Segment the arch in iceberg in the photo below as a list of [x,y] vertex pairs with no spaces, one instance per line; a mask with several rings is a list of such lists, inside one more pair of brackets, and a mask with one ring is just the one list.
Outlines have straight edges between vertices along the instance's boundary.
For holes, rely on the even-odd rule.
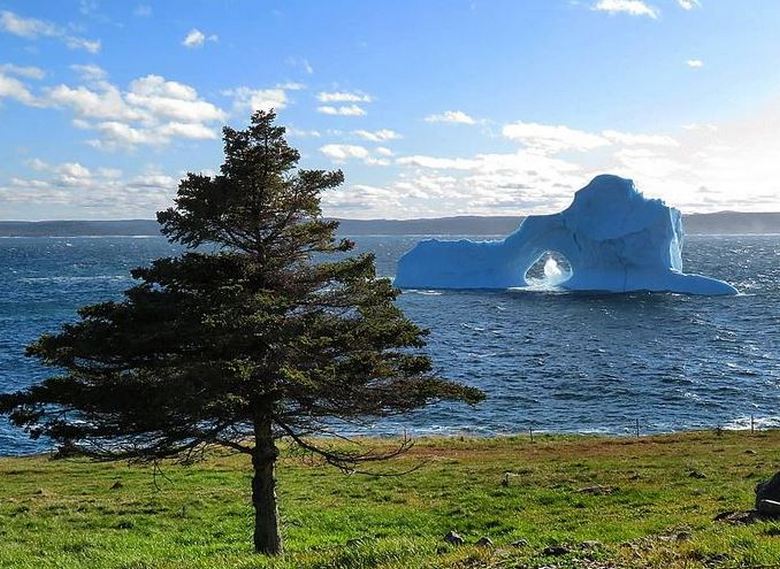
[[451,241],[431,240],[421,241],[399,260],[394,284],[401,288],[475,289],[502,289],[527,286],[525,272],[547,251],[557,251],[569,260],[573,276],[558,286],[564,290],[612,292],[659,291],[709,295],[736,294],[737,290],[724,281],[699,275],[683,273],[681,252],[684,238],[681,213],[660,200],[644,198],[631,180],[612,175],[599,175],[577,192],[571,205],[561,213],[527,217],[514,233],[499,241]]

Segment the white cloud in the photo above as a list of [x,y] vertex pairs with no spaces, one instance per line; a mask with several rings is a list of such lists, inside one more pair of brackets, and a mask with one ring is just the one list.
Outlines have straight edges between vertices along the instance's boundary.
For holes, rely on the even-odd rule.
[[677,0],[678,5],[685,10],[690,10],[701,7],[701,4],[699,0]]
[[630,146],[640,145],[653,146],[660,146],[675,147],[680,145],[673,137],[665,135],[636,134],[621,132],[613,130],[604,130],[601,134],[614,143]]
[[60,207],[78,208],[84,217],[113,218],[141,217],[148,218],[156,211],[169,205],[177,186],[178,180],[171,176],[152,170],[128,177],[119,169],[107,167],[90,168],[78,162],[70,162],[54,165],[35,159],[29,162],[41,174],[33,178],[14,177],[4,184],[0,183],[0,204],[45,205],[49,208]]
[[24,104],[31,106],[38,106],[40,104],[23,82],[16,78],[5,75],[0,70],[0,101],[4,98],[14,99]]
[[286,91],[282,88],[254,89],[247,87],[240,87],[233,89],[224,91],[221,93],[234,98],[234,108],[239,111],[246,110],[253,112],[257,110],[262,110],[267,111],[272,109],[279,110],[284,109],[287,105],[288,101]]
[[376,142],[383,142],[402,138],[400,134],[390,129],[380,129],[375,131],[359,130],[353,131],[353,134],[365,140]]
[[75,113],[74,126],[83,129],[94,129],[100,134],[100,138],[89,141],[94,147],[105,149],[143,144],[154,145],[164,145],[177,138],[197,140],[217,138],[217,134],[211,124],[225,121],[228,115],[217,106],[200,98],[196,90],[191,86],[155,75],[149,75],[133,80],[125,92],[106,80],[103,70],[94,66],[78,66],[74,67],[89,84],[72,87],[62,84],[46,90],[44,100],[47,105],[70,109]]
[[694,68],[699,68],[703,67],[703,61],[698,59],[690,59],[686,61],[686,65],[689,67]]
[[319,149],[321,153],[330,159],[335,163],[340,164],[352,159],[361,160],[364,164],[374,166],[387,166],[391,164],[387,157],[386,149],[375,149],[375,156],[371,151],[364,147],[359,145],[343,144],[328,144],[323,146]]
[[29,79],[40,80],[45,77],[45,72],[40,68],[33,66],[20,66],[8,63],[6,64],[0,64],[0,73],[4,73]]
[[173,119],[178,121],[195,122],[224,121],[226,117],[226,113],[214,105],[199,98],[196,91],[193,87],[177,82],[167,80],[159,75],[148,75],[130,82],[130,90],[126,95],[126,99],[131,105],[147,111],[157,118]]
[[319,149],[322,154],[336,162],[343,162],[350,158],[365,159],[369,157],[370,153],[365,147],[357,145],[341,144],[328,144],[323,146]]
[[152,9],[150,5],[140,4],[134,9],[133,13],[135,16],[142,17],[150,17],[152,14]]
[[602,11],[612,14],[623,13],[635,16],[645,16],[656,20],[661,12],[657,8],[647,4],[642,0],[600,0],[593,5],[591,9],[595,11]]
[[[655,197],[677,196],[670,203],[690,202],[691,188],[686,184],[673,183],[676,179],[690,174],[690,168],[678,158],[685,153],[681,141],[667,134],[626,132],[615,129],[607,129],[597,133],[576,129],[568,126],[518,122],[506,125],[505,134],[523,145],[519,150],[505,153],[486,153],[467,156],[406,155],[395,158],[395,177],[380,186],[373,186],[371,191],[346,187],[323,198],[329,215],[344,215],[364,217],[397,217],[402,211],[413,217],[470,214],[529,214],[559,211],[570,203],[574,192],[586,184],[593,175],[603,172],[614,172],[635,177]],[[387,160],[390,155],[375,148],[372,155]],[[661,178],[673,181],[659,190]],[[556,156],[565,153],[566,159]],[[339,158],[346,160],[346,153]]]
[[105,80],[107,77],[107,72],[98,66],[93,64],[79,65],[81,64],[74,64],[69,67],[76,72],[83,80],[90,82],[95,82]]
[[434,123],[452,123],[472,125],[476,123],[475,119],[461,111],[446,111],[440,114],[433,114],[424,118],[425,122]]
[[306,84],[299,82],[287,82],[276,85],[276,88],[285,90],[294,91],[302,90],[306,89]]
[[64,39],[66,46],[70,49],[82,49],[94,54],[99,52],[101,48],[101,42],[98,40],[89,40],[77,37],[67,37]]
[[584,151],[609,145],[610,141],[600,135],[594,134],[560,125],[548,125],[518,121],[518,122],[503,126],[502,133],[505,137],[523,144],[529,148],[544,153],[554,153],[566,150]]
[[353,104],[351,105],[345,105],[337,107],[329,105],[325,105],[317,107],[317,112],[328,115],[351,116],[363,116],[367,114],[365,110],[357,105]]
[[218,36],[214,34],[207,36],[203,32],[196,28],[192,28],[187,34],[183,40],[182,45],[190,49],[200,47],[202,47],[206,41],[218,42]]
[[457,170],[470,170],[476,167],[477,163],[474,159],[454,158],[449,158],[435,157],[423,155],[414,155],[398,158],[396,161],[397,165],[412,166],[431,169]]
[[375,151],[378,155],[386,157],[390,157],[394,155],[394,152],[390,149],[386,147],[379,146],[375,148]]
[[319,131],[315,130],[311,130],[299,129],[289,126],[291,127],[286,127],[286,133],[289,137],[304,138],[319,138],[323,135]]
[[73,35],[66,30],[50,22],[33,18],[26,18],[8,10],[2,10],[0,14],[0,30],[30,40],[34,40],[44,36],[60,40],[70,49],[82,49],[94,54],[101,50],[101,42],[97,40],[92,40]]
[[373,99],[371,96],[361,92],[319,92],[317,95],[317,100],[322,103],[370,103]]

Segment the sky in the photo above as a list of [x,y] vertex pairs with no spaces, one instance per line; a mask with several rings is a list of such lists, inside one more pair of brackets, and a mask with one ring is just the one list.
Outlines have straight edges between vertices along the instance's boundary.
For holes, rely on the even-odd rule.
[[292,145],[301,151],[301,168],[343,169],[346,184],[323,195],[324,214],[349,218],[410,218],[461,215],[522,215],[559,212],[594,175],[607,172],[631,178],[643,192],[688,212],[780,210],[780,2],[757,0],[425,0],[362,1],[266,0],[0,0],[0,220],[151,218],[169,205],[185,172],[217,173],[222,160],[221,127],[245,128],[253,109],[275,109]]

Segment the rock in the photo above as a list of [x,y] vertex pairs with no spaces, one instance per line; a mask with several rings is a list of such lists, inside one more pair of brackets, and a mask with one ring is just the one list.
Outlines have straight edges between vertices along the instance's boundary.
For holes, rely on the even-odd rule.
[[579,493],[594,495],[610,495],[615,493],[619,491],[617,487],[598,485],[593,486],[585,487],[578,490]]
[[112,490],[116,490],[122,488],[123,486],[122,482],[120,481],[116,481],[111,487],[110,489]]
[[477,541],[475,545],[477,546],[486,547],[494,547],[494,545],[492,541],[489,537],[485,536],[483,536]]
[[752,455],[756,455],[758,453],[754,450],[752,449],[748,449],[744,451],[744,454]]
[[519,548],[527,547],[529,544],[528,540],[522,539],[518,539],[510,544],[512,547]]
[[757,511],[760,515],[775,518],[780,518],[780,501],[771,500],[767,499],[762,499],[757,505]]
[[708,477],[703,473],[699,471],[695,470],[691,470],[688,474],[688,477],[693,478],[700,479],[704,479]]
[[756,521],[756,511],[752,510],[750,511],[728,511],[722,512],[715,516],[714,521],[720,521],[730,523],[735,525],[750,524]]
[[581,543],[580,546],[582,549],[589,550],[593,550],[601,548],[603,545],[601,542],[593,540],[589,540]]
[[763,500],[769,500],[775,502],[780,502],[780,472],[777,472],[770,480],[757,484],[755,491],[756,495],[755,508],[760,511],[760,505]]
[[463,545],[465,542],[463,538],[456,532],[451,530],[445,535],[443,539],[448,543],[452,545]]
[[567,547],[558,545],[554,546],[550,546],[546,548],[541,553],[546,556],[562,556],[567,554],[571,551]]

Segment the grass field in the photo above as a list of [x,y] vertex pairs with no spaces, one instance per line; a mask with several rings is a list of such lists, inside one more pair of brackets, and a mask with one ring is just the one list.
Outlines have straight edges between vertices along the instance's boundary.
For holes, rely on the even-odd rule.
[[[726,510],[744,510],[752,507],[754,485],[780,468],[780,430],[755,433],[706,432],[642,438],[542,437],[532,442],[526,438],[420,439],[410,453],[382,467],[387,471],[419,466],[415,472],[399,477],[348,476],[326,466],[285,454],[277,474],[287,553],[273,561],[251,553],[251,512],[248,462],[242,457],[216,455],[193,467],[167,466],[155,481],[151,467],[34,457],[0,459],[0,568],[120,568],[125,569],[274,568],[563,567],[656,567],[665,569],[707,567],[780,567],[780,521],[738,525],[712,521],[715,515]],[[441,539],[448,530],[455,530],[467,541],[465,546],[450,546]],[[558,556],[545,555],[545,547],[563,545],[569,552]],[[473,545],[483,535],[495,542],[493,548]]]

